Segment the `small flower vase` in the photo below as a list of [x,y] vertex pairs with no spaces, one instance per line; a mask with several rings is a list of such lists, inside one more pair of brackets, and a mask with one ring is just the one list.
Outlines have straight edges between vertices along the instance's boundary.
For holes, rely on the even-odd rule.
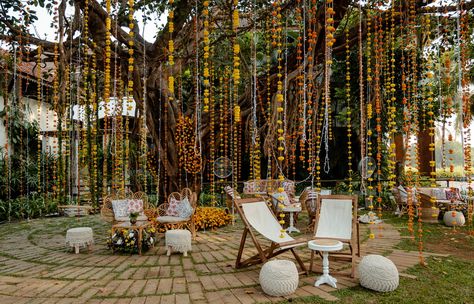
[[130,222],[132,225],[136,224],[137,220],[137,218],[135,217],[131,218],[130,217]]

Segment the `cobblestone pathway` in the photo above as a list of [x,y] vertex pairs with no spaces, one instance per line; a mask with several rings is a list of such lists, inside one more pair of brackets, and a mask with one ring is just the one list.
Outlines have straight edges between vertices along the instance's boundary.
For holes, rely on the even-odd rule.
[[[261,290],[258,283],[259,272],[261,265],[239,270],[234,269],[235,258],[240,240],[242,226],[237,222],[235,226],[230,226],[217,231],[199,232],[197,240],[193,242],[193,251],[187,258],[177,253],[168,258],[165,253],[164,240],[160,239],[157,245],[142,256],[113,254],[105,246],[105,236],[110,226],[102,221],[97,215],[84,218],[54,218],[34,220],[29,222],[0,225],[0,304],[13,303],[249,303],[281,301],[285,298],[267,297]],[[419,261],[417,253],[393,250],[393,246],[399,242],[401,236],[392,226],[384,224],[374,232],[384,236],[364,241],[361,247],[362,256],[371,253],[389,255],[401,272]],[[66,229],[81,226],[93,227],[95,243],[92,253],[81,250],[80,254],[74,254],[64,247]],[[313,286],[317,273],[301,277],[299,287],[293,297],[316,295],[329,300],[338,300],[329,293],[335,289],[325,285],[318,288]],[[336,276],[339,288],[347,288],[358,284],[358,280],[342,274]],[[331,265],[332,271],[337,270],[349,274],[348,263],[333,261]],[[302,246],[298,251],[305,262],[309,261],[310,251]],[[246,254],[250,255],[256,253],[249,241]],[[361,238],[367,235],[367,226],[361,226]],[[317,258],[315,270],[321,272],[321,260]],[[280,258],[293,260],[291,254],[284,254]]]

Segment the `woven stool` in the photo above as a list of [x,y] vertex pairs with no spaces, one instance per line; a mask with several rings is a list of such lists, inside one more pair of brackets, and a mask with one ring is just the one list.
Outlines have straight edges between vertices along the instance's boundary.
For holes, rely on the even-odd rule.
[[267,294],[271,296],[285,296],[294,293],[298,286],[299,279],[298,272],[296,266],[292,261],[286,260],[273,260],[264,264],[260,272],[259,279],[262,290]]
[[93,233],[92,228],[88,227],[80,227],[76,228],[68,229],[66,235],[66,246],[73,247],[74,247],[76,255],[77,254],[79,253],[80,246],[87,247],[90,253],[91,249],[92,251],[93,237]]
[[165,232],[165,242],[167,249],[167,256],[171,255],[172,251],[175,251],[183,253],[183,256],[187,256],[187,252],[192,250],[191,237],[191,232],[187,230],[177,229],[173,230],[169,230]]
[[381,292],[389,292],[394,290],[398,287],[399,283],[399,276],[398,271],[395,265],[392,261],[387,258],[380,255],[368,255],[363,257],[360,263],[358,268],[360,280],[360,284],[364,287],[373,290]]

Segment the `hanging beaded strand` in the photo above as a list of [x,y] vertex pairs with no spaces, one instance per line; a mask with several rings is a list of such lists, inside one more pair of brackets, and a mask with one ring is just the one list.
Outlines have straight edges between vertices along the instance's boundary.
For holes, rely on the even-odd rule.
[[352,116],[351,107],[351,86],[350,79],[351,81],[350,64],[350,59],[349,30],[347,27],[345,31],[346,56],[345,61],[346,59],[346,82],[345,89],[346,97],[346,112],[347,134],[347,144],[348,166],[348,191],[351,195],[353,191],[352,174],[353,176],[352,163],[352,143],[351,139],[352,135],[352,131],[351,114]]
[[[111,16],[110,18],[111,10],[111,0],[106,0],[106,10],[107,14],[106,19],[105,44],[105,52],[104,75],[103,102],[104,113],[103,144],[103,152],[107,151],[107,149],[109,142],[108,131],[109,125],[109,117],[108,113],[110,94],[111,74],[111,70],[110,66],[111,62]],[[108,153],[103,153],[102,184],[102,194],[103,196],[107,195],[108,191]]]
[[233,161],[234,165],[233,180],[233,188],[236,189],[239,175],[239,141],[239,133],[241,117],[239,102],[240,69],[240,45],[237,36],[237,32],[240,24],[239,15],[238,0],[233,0],[233,18],[232,27],[234,35],[233,40],[233,98],[232,98],[234,105],[233,110],[234,124],[233,133],[234,131],[233,140],[234,152]]
[[37,91],[37,102],[38,100],[37,113],[38,130],[37,139],[37,189],[38,193],[42,193],[41,165],[42,141],[41,129],[42,107],[43,103],[42,102],[42,72],[41,65],[42,47],[40,44],[37,49],[37,60],[36,69]]

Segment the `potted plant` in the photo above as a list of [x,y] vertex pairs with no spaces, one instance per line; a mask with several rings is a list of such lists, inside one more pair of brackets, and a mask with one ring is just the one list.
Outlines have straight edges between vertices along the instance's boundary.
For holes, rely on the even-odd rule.
[[129,216],[129,219],[131,224],[135,224],[137,221],[137,220],[139,213],[137,212],[131,212]]

